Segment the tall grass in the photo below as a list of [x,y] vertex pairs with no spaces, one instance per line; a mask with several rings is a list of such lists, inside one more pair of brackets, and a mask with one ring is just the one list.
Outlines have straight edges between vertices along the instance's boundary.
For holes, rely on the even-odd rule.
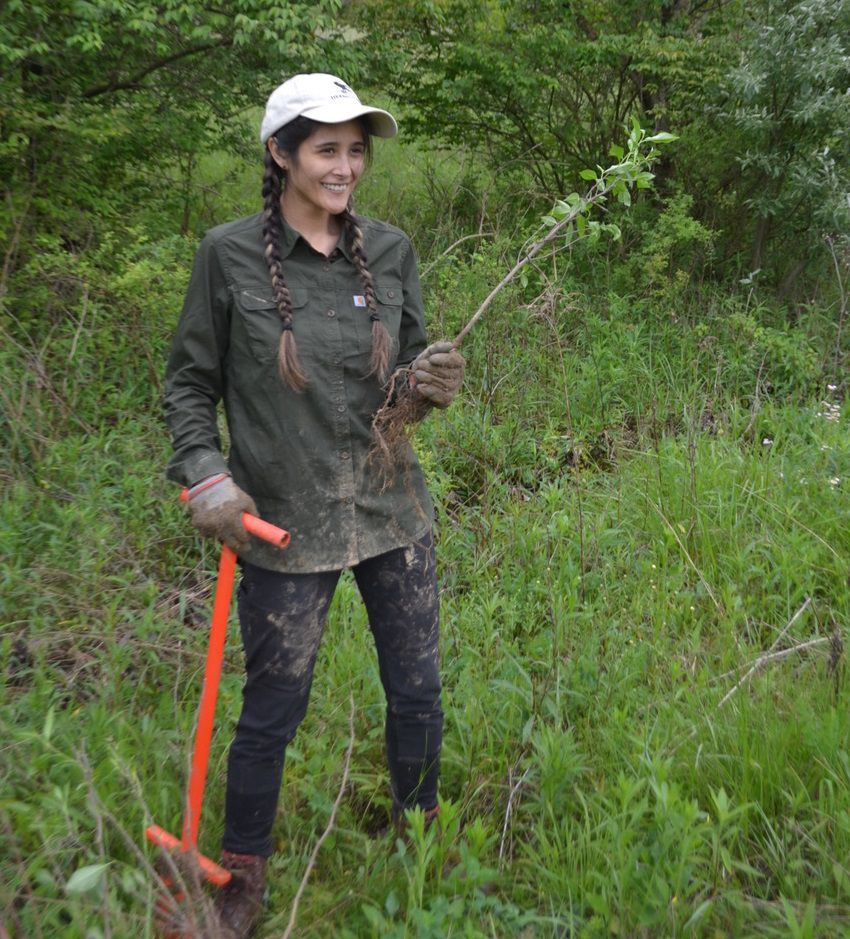
[[[679,284],[666,291],[622,276],[622,260],[577,255],[549,260],[469,337],[467,386],[458,402],[420,427],[416,440],[438,507],[446,724],[440,824],[426,831],[415,815],[406,840],[387,833],[389,800],[382,739],[383,699],[365,617],[352,578],[344,576],[331,610],[307,720],[288,753],[271,873],[271,906],[260,935],[281,936],[311,849],[327,823],[348,742],[349,694],[356,702],[350,786],[299,910],[299,930],[310,936],[837,936],[850,931],[850,747],[843,645],[850,609],[847,508],[850,447],[826,306],[790,325],[780,310],[745,292]],[[195,539],[162,473],[168,447],[157,409],[161,368],[191,256],[191,241],[173,238],[150,245],[139,239],[113,264],[95,261],[56,287],[46,335],[35,304],[22,304],[1,350],[5,493],[1,510],[4,680],[0,700],[4,787],[0,801],[2,921],[13,936],[152,936],[153,875],[142,831],[151,820],[177,829],[202,666],[215,550]],[[363,202],[418,231],[433,334],[448,335],[471,313],[519,237],[481,197],[491,184],[460,158],[420,175],[391,161],[377,167]],[[200,846],[214,856],[221,832],[225,751],[240,701],[240,651],[230,637]],[[817,639],[822,641],[750,671],[761,655]],[[47,252],[39,263],[58,272],[64,258]],[[477,236],[448,254],[444,250],[465,233]],[[447,193],[458,211],[442,212]]]

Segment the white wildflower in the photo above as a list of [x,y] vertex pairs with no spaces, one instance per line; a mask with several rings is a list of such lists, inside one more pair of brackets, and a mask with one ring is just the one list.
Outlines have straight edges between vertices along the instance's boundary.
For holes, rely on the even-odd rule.
[[841,405],[827,401],[821,402],[822,411],[817,412],[816,417],[823,417],[826,421],[834,422],[839,420],[841,415]]

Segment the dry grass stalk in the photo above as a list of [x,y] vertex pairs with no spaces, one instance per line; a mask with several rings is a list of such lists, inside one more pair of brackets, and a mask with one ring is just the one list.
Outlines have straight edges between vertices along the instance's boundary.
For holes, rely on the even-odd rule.
[[353,696],[350,696],[349,733],[349,741],[344,760],[342,780],[326,827],[314,847],[298,889],[294,898],[288,923],[282,939],[289,939],[295,926],[299,903],[304,892],[311,873],[315,866],[320,848],[329,835],[333,828],[337,812],[342,800],[347,784],[355,739],[354,732],[354,724],[355,706]]
[[786,649],[771,653],[767,653],[759,657],[747,673],[727,694],[718,704],[718,708],[725,704],[740,687],[758,670],[771,663],[825,644],[833,644],[833,637],[820,637],[796,644]]
[[506,842],[508,835],[509,826],[514,800],[519,790],[525,782],[530,773],[530,767],[518,778],[516,782],[512,782],[513,767],[509,767],[508,774],[509,795],[504,818],[502,833],[499,850],[499,863],[501,868],[506,856]]
[[[134,837],[104,805],[95,786],[92,770],[84,748],[76,751],[75,756],[85,775],[89,804],[100,828],[105,820],[123,843],[139,869],[147,874],[152,893],[139,899],[146,904],[152,903],[153,920],[157,928],[177,934],[195,935],[218,939],[221,934],[212,901],[204,892],[204,884],[196,858],[189,853],[183,854],[163,850],[158,853],[154,862],[150,862],[146,853],[137,845]],[[146,817],[152,816],[144,801],[136,778],[128,773],[123,776],[143,806]],[[177,899],[174,893],[183,894],[182,899]],[[165,885],[166,880],[171,882],[170,888]],[[106,855],[103,850],[100,855],[105,859]]]
[[807,597],[803,603],[779,634],[771,645],[769,650],[757,658],[753,664],[743,676],[724,696],[717,705],[718,709],[731,699],[738,690],[750,680],[755,673],[766,665],[772,662],[806,650],[833,641],[830,637],[823,637],[801,642],[781,651],[774,651],[784,637],[798,621],[811,604],[811,597]]

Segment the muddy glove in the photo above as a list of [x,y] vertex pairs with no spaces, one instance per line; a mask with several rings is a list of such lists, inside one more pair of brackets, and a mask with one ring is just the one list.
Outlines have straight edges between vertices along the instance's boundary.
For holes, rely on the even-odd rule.
[[433,405],[440,408],[447,408],[457,394],[462,384],[465,367],[465,360],[449,341],[442,341],[431,344],[415,359],[411,366],[411,384],[419,395],[426,399]]
[[192,522],[202,535],[222,541],[237,553],[246,547],[250,537],[242,522],[242,515],[245,511],[253,515],[257,515],[257,508],[252,498],[235,484],[228,474],[219,474],[204,479],[190,489],[188,495],[188,504]]

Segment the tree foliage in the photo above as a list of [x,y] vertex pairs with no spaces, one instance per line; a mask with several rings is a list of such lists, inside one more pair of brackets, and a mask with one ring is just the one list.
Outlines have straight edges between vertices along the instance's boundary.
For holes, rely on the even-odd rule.
[[389,32],[373,38],[393,48],[395,54],[379,56],[379,76],[397,86],[410,121],[419,132],[450,142],[461,140],[484,151],[505,167],[527,166],[546,195],[565,191],[568,179],[582,168],[603,162],[613,141],[621,137],[623,124],[633,115],[662,131],[689,110],[708,76],[716,74],[721,60],[709,37],[716,26],[716,3],[616,2],[561,3],[554,0],[450,0],[442,4],[424,3],[406,5]]
[[723,83],[720,100],[715,109],[718,127],[736,134],[735,160],[740,168],[740,178],[734,181],[735,204],[746,210],[754,222],[744,229],[751,233],[750,270],[755,271],[785,260],[784,278],[786,287],[807,263],[824,235],[850,231],[850,6],[843,0],[804,0],[800,3],[766,3],[764,17],[749,24],[742,38],[739,61]]
[[339,0],[270,4],[262,0],[230,0],[214,6],[180,0],[56,0],[27,3],[9,0],[0,16],[0,125],[3,129],[0,165],[6,200],[21,214],[32,203],[43,226],[47,217],[59,217],[63,225],[86,228],[81,215],[94,211],[108,215],[156,192],[165,168],[213,146],[245,144],[242,123],[235,120],[244,110],[261,105],[265,95],[287,71],[326,64],[342,48],[331,32]]
[[373,60],[373,78],[397,88],[408,126],[423,137],[472,146],[504,174],[530,174],[544,201],[563,193],[581,168],[602,163],[623,125],[632,115],[657,130],[674,130],[683,140],[658,168],[660,196],[691,195],[695,218],[721,234],[719,274],[737,277],[759,266],[767,269],[763,275],[788,287],[816,252],[821,234],[847,228],[850,26],[847,0],[760,0],[752,4],[723,0],[657,0],[647,3],[600,0],[418,0],[389,15],[384,0],[365,0],[355,8],[379,53]]
[[[436,145],[466,148],[502,179],[506,192],[529,194],[510,208],[520,216],[568,193],[581,169],[603,164],[632,116],[656,132],[674,131],[681,140],[657,166],[657,214],[673,201],[714,236],[714,275],[736,279],[762,268],[758,282],[771,281],[786,291],[818,256],[824,236],[848,230],[850,180],[850,39],[848,0],[570,0],[414,0],[400,5],[388,0],[323,0],[273,4],[263,0],[229,0],[214,6],[176,0],[10,0],[0,11],[0,163],[0,238],[5,243],[0,297],[35,254],[56,249],[72,253],[109,240],[141,206],[150,237],[169,234],[176,216],[184,233],[191,231],[199,160],[208,152],[226,150],[256,159],[256,109],[279,79],[298,70],[329,70],[395,98],[405,131]],[[470,199],[477,226],[484,209]]]

